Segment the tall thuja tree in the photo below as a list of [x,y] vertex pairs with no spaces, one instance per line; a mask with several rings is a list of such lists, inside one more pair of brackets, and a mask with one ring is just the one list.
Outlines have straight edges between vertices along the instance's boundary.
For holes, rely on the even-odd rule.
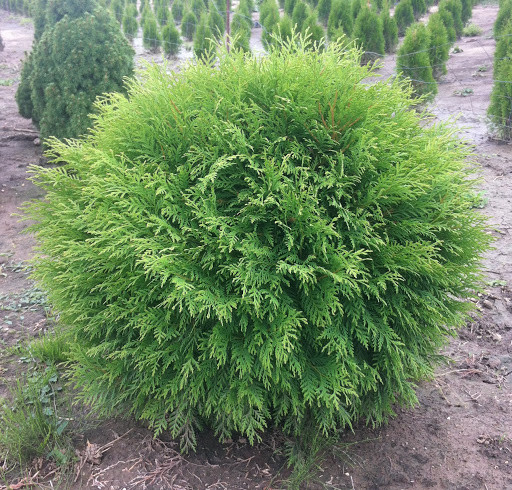
[[500,36],[497,41],[494,59],[494,83],[491,95],[491,101],[488,111],[489,125],[491,130],[501,139],[507,141],[512,140],[512,61],[512,19],[506,24],[499,27]]
[[231,36],[233,48],[248,52],[250,51],[250,41],[252,22],[249,26],[247,15],[247,6],[244,6],[240,3],[231,21]]
[[215,38],[215,39],[219,39],[223,36],[225,29],[225,21],[223,17],[217,8],[216,4],[211,0],[207,20],[210,31]]
[[411,3],[415,20],[417,20],[423,15],[427,13],[427,7],[425,1],[426,0],[411,0]]
[[462,8],[461,13],[461,19],[463,24],[465,25],[471,18],[472,14],[473,0],[461,0],[461,4]]
[[110,7],[116,20],[121,23],[122,21],[124,11],[125,7],[125,1],[123,0],[112,0]]
[[397,64],[396,68],[398,76],[410,79],[415,96],[421,96],[425,95],[431,97],[437,93],[437,84],[433,76],[429,55],[431,41],[429,31],[426,26],[420,23],[415,23],[407,29],[405,38],[397,53]]
[[509,21],[512,17],[512,0],[501,0],[499,8],[498,13],[493,29],[494,36],[497,40],[501,35],[502,36],[507,27]]
[[395,18],[390,16],[389,8],[386,1],[381,12],[380,17],[382,24],[383,33],[385,45],[385,49],[386,53],[390,53],[394,52],[398,44],[398,27]]
[[179,52],[182,42],[179,32],[174,22],[170,21],[167,25],[163,27],[162,32],[162,45],[164,53],[168,57],[176,56]]
[[297,32],[301,32],[305,21],[309,14],[309,8],[305,2],[298,0],[295,5],[292,15],[291,20],[292,18],[292,24]]
[[427,26],[430,40],[429,55],[430,62],[434,78],[438,78],[446,73],[446,63],[449,57],[450,41],[449,43],[447,31],[444,25],[441,17],[439,13],[434,13],[429,18]]
[[357,45],[363,50],[362,63],[369,63],[383,56],[385,51],[385,43],[382,24],[380,17],[376,12],[368,7],[365,7],[361,9],[354,26],[353,36]]
[[341,29],[346,36],[351,36],[353,29],[353,21],[350,9],[350,0],[333,0],[329,17],[327,28],[327,37],[332,40],[335,36],[339,36],[339,32]]
[[396,6],[394,12],[394,16],[398,28],[398,32],[400,36],[404,35],[406,30],[410,25],[414,23],[414,14],[412,6],[411,0],[401,0]]
[[438,12],[448,12],[451,14],[454,24],[454,26],[457,37],[460,37],[464,26],[462,20],[462,5],[460,0],[443,0],[439,3]]
[[361,66],[358,52],[332,43],[319,53],[297,43],[258,57],[221,52],[213,71],[208,63],[191,64],[177,75],[155,66],[130,83],[128,96],[113,95],[99,104],[95,130],[86,140],[52,143],[48,157],[59,165],[35,169],[34,180],[47,194],[26,208],[39,246],[33,272],[69,335],[70,374],[82,399],[100,413],[125,412],[147,421],[157,434],[166,430],[186,447],[194,446],[197,427],[211,428],[221,440],[239,433],[253,443],[277,426],[289,434],[332,434],[360,420],[380,424],[402,405],[416,404],[415,388],[420,379],[433,378],[440,349],[468,318],[481,276],[480,259],[491,238],[485,231],[485,218],[473,208],[475,191],[466,160],[471,151],[447,124],[437,125],[415,111],[406,83],[359,83],[373,75],[369,67]]
[[208,20],[208,14],[204,11],[197,25],[197,27],[194,36],[194,43],[193,47],[194,53],[197,59],[205,61],[209,60],[211,56],[215,53],[216,47],[216,41]]
[[181,33],[184,38],[188,41],[192,41],[196,30],[197,23],[197,19],[193,11],[188,11],[184,16],[182,20],[181,27]]
[[96,97],[108,92],[123,90],[123,79],[133,74],[133,60],[134,52],[121,32],[119,26],[107,10],[97,9],[93,14],[85,13],[76,19],[66,16],[51,28],[47,27],[39,42],[34,47],[22,71],[22,81],[16,94],[16,99],[22,115],[32,119],[39,128],[42,140],[54,135],[60,138],[71,138],[85,133],[91,124],[90,114]]
[[181,23],[185,11],[185,7],[184,0],[174,0],[171,7],[171,12],[173,17],[176,22]]
[[350,8],[352,16],[354,23],[362,8],[368,5],[368,4],[367,0],[351,0],[351,8]]
[[156,52],[160,49],[162,41],[160,33],[156,19],[152,12],[146,16],[143,26],[143,46],[147,49],[153,52]]
[[261,4],[260,17],[260,22],[262,26],[262,42],[264,47],[268,50],[272,43],[272,34],[277,31],[279,22],[280,21],[279,8],[276,0],[266,0]]
[[284,12],[291,18],[294,9],[297,2],[302,0],[285,0],[284,7]]
[[316,12],[312,11],[303,24],[302,33],[305,39],[307,38],[310,44],[309,45],[311,49],[323,49],[324,45],[325,37],[324,29],[322,27],[318,22],[318,18]]
[[[123,29],[125,36],[131,41],[136,35],[138,30],[137,13],[137,9],[133,4],[129,4],[125,10],[122,21]],[[132,10],[135,9],[135,12]]]
[[319,0],[317,7],[318,17],[321,23],[325,26],[327,25],[330,13],[331,12],[332,0]]
[[455,28],[454,19],[449,9],[443,8],[439,8],[436,14],[440,16],[447,33],[448,42],[451,44],[455,42],[457,38],[457,33]]

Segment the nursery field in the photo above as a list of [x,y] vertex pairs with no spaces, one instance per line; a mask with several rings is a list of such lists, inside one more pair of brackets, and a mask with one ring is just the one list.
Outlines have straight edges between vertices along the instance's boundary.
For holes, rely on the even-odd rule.
[[[304,459],[292,470],[286,465],[289,440],[279,432],[267,434],[261,442],[251,446],[246,437],[235,437],[222,444],[208,430],[199,434],[196,451],[182,456],[178,444],[163,433],[158,439],[143,424],[131,419],[98,419],[88,416],[86,408],[60,399],[72,396],[60,369],[49,383],[52,392],[50,409],[60,413],[70,432],[69,443],[56,459],[36,458],[21,474],[0,459],[0,489],[45,488],[144,489],[282,489],[286,488],[321,489],[396,489],[503,490],[512,487],[512,146],[491,138],[485,120],[492,87],[492,69],[495,44],[492,33],[498,5],[475,5],[471,22],[481,28],[481,35],[462,37],[455,44],[429,110],[442,122],[456,117],[461,137],[474,147],[473,157],[481,166],[481,212],[489,216],[490,232],[495,237],[494,248],[485,255],[487,287],[477,303],[478,314],[453,338],[443,352],[451,361],[438,368],[433,380],[417,386],[418,406],[409,410],[400,410],[387,425],[376,428],[357,425],[332,445],[316,448],[314,457]],[[28,224],[19,220],[18,209],[25,201],[42,197],[41,190],[30,182],[27,168],[33,164],[46,164],[34,125],[19,115],[15,99],[24,53],[32,48],[33,28],[30,21],[0,10],[0,29],[6,48],[0,52],[0,398],[9,399],[9,391],[21,374],[45,368],[23,346],[55,328],[44,296],[31,280],[25,263],[33,255],[34,237],[22,233]],[[397,55],[385,57],[380,72],[384,78],[393,73]],[[154,58],[142,49],[140,39],[134,39],[137,61]],[[257,51],[261,49],[260,32],[254,29],[250,44]],[[191,55],[183,50],[182,58],[172,60],[174,70]]]

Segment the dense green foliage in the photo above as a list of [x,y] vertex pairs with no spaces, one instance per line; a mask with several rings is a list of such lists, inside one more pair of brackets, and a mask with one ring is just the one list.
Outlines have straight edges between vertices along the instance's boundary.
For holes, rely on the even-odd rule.
[[[499,27],[500,36],[497,41],[494,59],[494,71],[493,69],[494,82],[491,97],[491,102],[488,110],[489,124],[492,131],[501,139],[508,141],[512,140],[512,32],[512,19],[508,23]],[[502,5],[499,10],[507,7]],[[497,20],[501,20],[499,15]]]
[[174,56],[178,54],[182,43],[179,31],[178,30],[173,22],[172,22],[163,27],[162,32],[162,44],[163,50],[166,56]]
[[367,7],[363,7],[360,11],[354,26],[353,36],[357,45],[363,50],[362,63],[368,63],[374,61],[378,58],[383,56],[385,51],[385,42],[383,32],[382,22],[378,14],[373,10]]
[[39,128],[43,139],[53,135],[61,138],[76,137],[84,133],[90,125],[89,115],[96,97],[106,92],[122,90],[124,77],[131,76],[133,72],[133,51],[108,11],[99,9],[92,14],[87,13],[75,19],[66,16],[51,28],[47,27],[39,42],[35,44],[33,50],[24,63],[16,98],[22,116],[31,118]]
[[246,52],[250,51],[250,46],[249,41],[250,41],[252,21],[251,22],[251,26],[248,21],[247,14],[248,14],[247,7],[240,8],[240,5],[233,17],[231,24],[231,36],[233,40],[233,47],[236,49],[240,49]]
[[305,21],[303,25],[302,34],[304,37],[308,36],[309,41],[310,39],[312,49],[323,49],[324,45],[325,37],[324,29],[322,27],[318,22],[318,18],[316,13],[312,11]]
[[461,18],[463,25],[467,25],[466,24],[471,18],[472,14],[473,0],[461,0],[461,4],[462,8],[461,13]]
[[209,11],[207,20],[209,28],[210,36],[212,36],[216,39],[220,39],[223,35],[225,30],[225,21],[223,17],[216,8],[212,6]]
[[386,53],[390,53],[394,52],[398,44],[398,27],[395,18],[390,16],[389,9],[385,7],[381,12],[380,17],[382,24],[382,30],[384,38],[385,44],[385,49]]
[[411,2],[411,0],[402,0],[395,6],[394,16],[398,28],[398,32],[400,36],[404,35],[406,30],[410,25],[414,23],[414,14]]
[[447,73],[446,64],[449,57],[450,43],[449,43],[447,31],[444,25],[441,17],[439,13],[434,13],[429,18],[427,26],[430,41],[429,52],[430,65],[431,65],[434,78],[438,78]]
[[181,29],[181,33],[184,38],[189,41],[193,39],[196,29],[197,23],[197,19],[195,15],[192,11],[188,11],[184,16],[182,20]]
[[292,18],[292,24],[297,32],[301,32],[303,28],[305,21],[309,14],[309,9],[307,5],[302,0],[298,0],[295,5],[292,15],[291,20]]
[[399,76],[410,78],[414,93],[418,96],[426,95],[431,96],[437,94],[437,84],[433,76],[429,55],[431,42],[429,31],[426,26],[420,23],[416,23],[409,27],[406,32],[404,40],[397,53],[397,65],[396,69]]
[[288,15],[291,18],[294,9],[297,2],[302,0],[285,0],[284,7],[284,13]]
[[121,23],[122,21],[125,7],[125,3],[124,0],[112,0],[110,7],[117,21]]
[[261,4],[260,17],[260,22],[262,26],[263,30],[262,35],[262,43],[265,49],[269,49],[272,43],[272,34],[278,30],[279,20],[280,22],[279,8],[277,2],[274,0],[266,0]]
[[358,52],[333,44],[319,52],[295,42],[271,51],[268,56],[249,57],[244,52],[220,53],[212,71],[210,64],[198,63],[170,76],[156,65],[129,84],[129,96],[114,94],[99,104],[95,129],[86,139],[65,143],[54,140],[48,156],[59,166],[34,169],[36,182],[47,194],[26,209],[41,250],[34,262],[35,278],[48,290],[49,300],[72,337],[70,370],[83,399],[100,412],[122,411],[148,421],[157,434],[166,429],[186,447],[194,446],[196,427],[212,427],[221,440],[236,432],[255,442],[265,430],[276,425],[293,434],[308,428],[323,435],[362,418],[371,423],[382,423],[399,404],[415,404],[415,381],[432,375],[438,351],[473,306],[467,301],[480,278],[479,257],[491,238],[484,231],[484,217],[473,209],[473,184],[466,169],[467,146],[453,138],[453,128],[426,122],[411,106],[414,101],[403,82],[360,84],[372,74],[360,61]]

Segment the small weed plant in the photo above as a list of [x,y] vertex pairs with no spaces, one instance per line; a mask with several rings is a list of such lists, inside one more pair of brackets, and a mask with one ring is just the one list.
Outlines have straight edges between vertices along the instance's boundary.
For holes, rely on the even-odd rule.
[[219,50],[215,65],[199,61],[172,75],[155,65],[127,84],[128,96],[114,94],[97,101],[94,131],[82,139],[64,142],[53,139],[47,155],[57,167],[33,168],[35,183],[46,190],[46,198],[25,206],[42,251],[34,262],[34,275],[48,291],[50,302],[70,332],[70,370],[82,398],[101,414],[124,410],[148,422],[157,434],[165,430],[181,440],[183,449],[194,447],[196,430],[210,426],[221,440],[239,432],[253,444],[271,427],[280,426],[285,433],[302,434],[307,427],[325,437],[362,419],[371,424],[383,423],[399,405],[415,405],[415,382],[432,376],[441,347],[474,307],[469,299],[481,280],[480,257],[489,244],[484,218],[473,209],[473,186],[466,160],[470,150],[455,138],[451,126],[430,124],[410,106],[416,102],[405,82],[362,84],[373,68],[361,65],[360,51],[332,43],[320,52],[295,36],[263,57]]
[[462,32],[463,36],[469,37],[478,36],[482,34],[482,28],[475,24],[469,24],[468,26],[464,27]]

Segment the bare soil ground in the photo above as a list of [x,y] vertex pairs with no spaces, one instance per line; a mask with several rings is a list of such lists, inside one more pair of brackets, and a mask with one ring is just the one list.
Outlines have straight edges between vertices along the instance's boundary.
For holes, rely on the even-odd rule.
[[[489,279],[489,290],[478,302],[479,315],[444,349],[451,362],[438,370],[434,380],[420,384],[417,390],[419,406],[409,411],[397,410],[397,416],[386,426],[375,429],[360,426],[345,434],[335,450],[328,450],[310,470],[317,475],[305,488],[348,489],[421,489],[426,488],[464,490],[476,489],[501,490],[512,488],[512,196],[512,148],[490,139],[485,124],[485,114],[492,85],[492,59],[495,43],[490,37],[498,6],[476,6],[471,21],[483,28],[484,33],[474,38],[464,38],[457,42],[463,52],[450,55],[448,70],[431,109],[441,121],[460,114],[457,124],[462,127],[462,136],[475,146],[475,159],[481,164],[483,181],[481,187],[488,201],[482,211],[488,215],[496,238],[495,249],[488,253],[485,264]],[[272,433],[259,445],[251,448],[243,437],[220,445],[209,432],[201,436],[196,453],[182,458],[175,443],[165,439],[155,440],[147,429],[133,420],[105,420],[77,434],[74,442],[78,454],[84,455],[87,449],[105,449],[95,464],[87,462],[60,484],[60,488],[132,489],[287,489],[289,473],[284,467],[284,437]],[[31,48],[32,26],[0,10],[0,28],[6,47],[0,54],[0,378],[0,396],[6,395],[7,386],[20,370],[17,357],[7,348],[37,336],[49,326],[40,296],[21,265],[31,255],[34,242],[31,236],[20,234],[26,225],[13,215],[24,201],[42,196],[27,179],[27,166],[41,162],[41,147],[33,145],[37,134],[31,123],[19,116],[14,98],[24,52]],[[54,474],[32,488],[56,488],[59,483]],[[389,56],[381,73],[390,75],[393,58]],[[467,98],[459,95],[465,87],[474,91]],[[480,66],[488,66],[488,71],[479,71]]]

